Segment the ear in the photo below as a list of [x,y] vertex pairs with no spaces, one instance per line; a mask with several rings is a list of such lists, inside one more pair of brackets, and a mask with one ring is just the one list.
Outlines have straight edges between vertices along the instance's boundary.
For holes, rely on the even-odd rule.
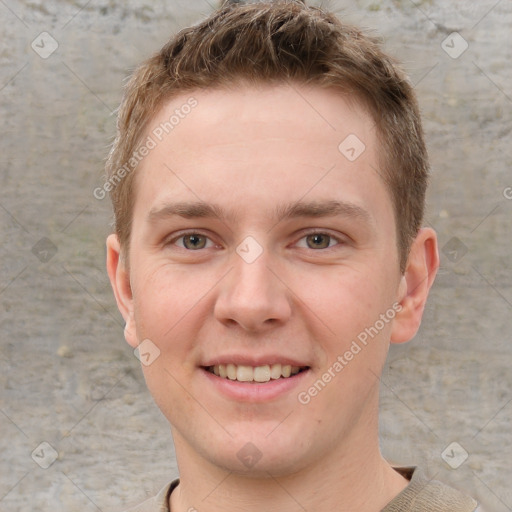
[[428,295],[439,267],[439,257],[436,232],[430,228],[421,228],[412,244],[405,271],[401,278],[399,289],[399,302],[402,307],[395,317],[391,334],[391,343],[402,343],[411,340],[416,334],[420,326],[423,313]]
[[138,346],[134,317],[133,300],[129,273],[126,267],[124,258],[121,253],[121,248],[117,234],[110,234],[107,239],[107,260],[106,264],[109,277],[116,300],[118,308],[125,321],[125,326],[124,333],[126,341],[134,348]]

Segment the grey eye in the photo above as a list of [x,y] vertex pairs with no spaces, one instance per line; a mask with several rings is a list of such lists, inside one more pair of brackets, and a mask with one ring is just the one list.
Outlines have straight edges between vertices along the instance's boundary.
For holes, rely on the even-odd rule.
[[191,235],[186,235],[182,237],[183,242],[183,246],[187,249],[193,250],[197,249],[201,249],[205,247],[207,241],[207,237],[199,234],[189,234]]
[[309,248],[316,249],[323,249],[329,247],[331,239],[330,235],[317,233],[315,234],[311,234],[306,237],[306,241]]

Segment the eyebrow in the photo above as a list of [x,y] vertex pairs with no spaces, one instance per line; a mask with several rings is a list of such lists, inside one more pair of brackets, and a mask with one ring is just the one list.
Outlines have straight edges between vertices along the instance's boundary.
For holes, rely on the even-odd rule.
[[[344,201],[333,200],[325,201],[299,201],[277,206],[274,210],[273,219],[277,222],[299,217],[308,217],[312,218],[342,216],[359,220],[369,224],[373,224],[372,218],[368,211],[356,204]],[[235,222],[238,217],[235,212],[228,212],[221,205],[197,201],[192,202],[182,202],[168,203],[161,207],[152,208],[147,217],[148,222],[152,224],[175,216],[186,218],[214,218],[223,221],[229,220]]]

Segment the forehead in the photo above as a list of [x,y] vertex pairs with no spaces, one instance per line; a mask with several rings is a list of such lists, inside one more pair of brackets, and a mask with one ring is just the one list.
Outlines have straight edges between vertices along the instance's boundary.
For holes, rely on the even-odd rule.
[[379,175],[377,135],[374,121],[361,104],[332,90],[288,84],[279,86],[241,87],[231,90],[222,89],[196,90],[180,94],[165,103],[148,125],[145,137],[154,146],[140,163],[136,178],[136,201],[133,220],[145,215],[159,203],[172,196],[218,203],[229,202],[239,211],[264,218],[266,208],[282,202],[283,196],[291,200],[307,195],[310,200],[336,200],[341,193],[342,199],[357,204],[364,202],[372,203],[379,196],[381,209],[390,210],[391,205],[385,184]]
[[361,138],[370,140],[375,124],[365,105],[354,96],[342,93],[331,88],[322,88],[318,86],[308,86],[291,83],[274,85],[268,84],[250,85],[243,83],[235,85],[231,88],[212,88],[185,92],[165,102],[149,124],[147,135],[151,134],[159,141],[165,138],[169,143],[179,138],[182,148],[187,147],[186,135],[191,135],[188,129],[193,123],[195,133],[191,141],[194,146],[201,138],[206,137],[205,142],[216,141],[228,135],[231,141],[240,139],[245,145],[253,135],[259,135],[263,127],[269,137],[273,135],[281,139],[285,136],[289,138],[299,135],[310,136],[319,131],[324,135],[330,134],[335,142],[343,133],[351,129],[358,132]]

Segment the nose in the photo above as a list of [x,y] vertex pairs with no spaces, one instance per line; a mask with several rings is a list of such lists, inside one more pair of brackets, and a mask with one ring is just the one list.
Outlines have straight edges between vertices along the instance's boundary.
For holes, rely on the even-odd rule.
[[214,308],[214,314],[217,320],[228,326],[237,325],[245,331],[258,332],[284,324],[291,317],[291,310],[290,293],[284,281],[276,270],[272,268],[271,260],[265,250],[258,259],[249,263],[237,254],[232,255],[234,267],[221,282],[221,287]]

